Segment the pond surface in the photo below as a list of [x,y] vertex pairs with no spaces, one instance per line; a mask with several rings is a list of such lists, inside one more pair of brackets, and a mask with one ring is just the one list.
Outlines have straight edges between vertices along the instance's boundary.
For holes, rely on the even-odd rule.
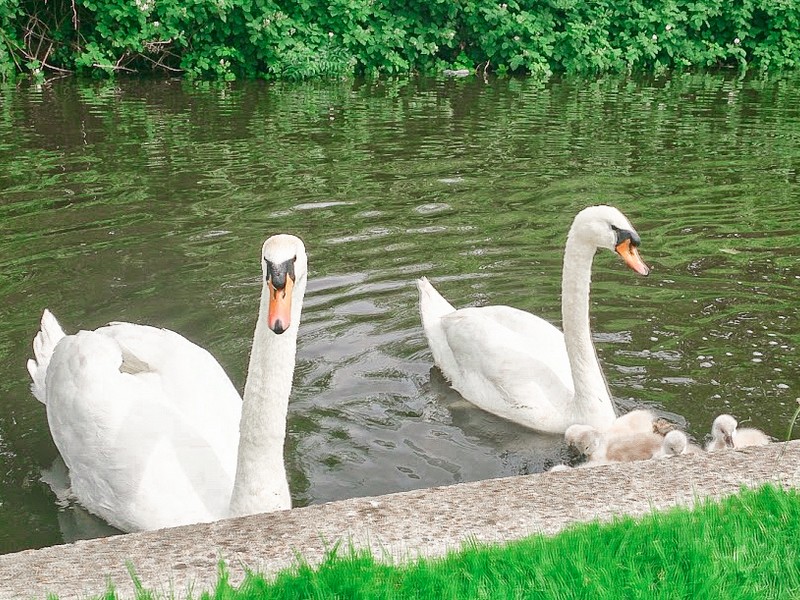
[[702,442],[715,415],[725,411],[776,436],[785,437],[800,389],[796,360],[800,334],[797,295],[800,284],[800,81],[743,81],[721,75],[680,76],[648,80],[609,79],[538,83],[531,80],[417,80],[202,87],[176,81],[75,83],[0,89],[0,553],[107,533],[100,523],[72,506],[61,506],[41,475],[58,466],[43,407],[31,395],[25,364],[43,307],[50,307],[69,332],[121,319],[169,327],[212,351],[241,390],[257,307],[260,245],[267,236],[284,230],[303,237],[309,252],[311,270],[289,416],[286,455],[295,506],[543,470],[567,456],[559,438],[536,434],[475,409],[450,390],[434,368],[419,322],[414,278],[427,274],[455,306],[507,303],[560,323],[560,272],[564,237],[574,214],[589,203],[612,203],[627,214],[642,237],[642,255],[654,270],[649,278],[637,277],[607,251],[595,259],[592,320],[600,359],[619,407],[651,406],[671,417]]

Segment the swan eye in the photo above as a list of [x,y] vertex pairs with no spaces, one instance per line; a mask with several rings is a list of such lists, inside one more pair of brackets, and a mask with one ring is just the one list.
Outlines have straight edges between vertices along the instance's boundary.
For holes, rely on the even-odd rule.
[[640,245],[641,241],[640,237],[634,232],[627,229],[623,229],[611,224],[610,227],[614,231],[616,239],[615,246],[617,246],[626,240],[630,240],[631,246],[637,247]]

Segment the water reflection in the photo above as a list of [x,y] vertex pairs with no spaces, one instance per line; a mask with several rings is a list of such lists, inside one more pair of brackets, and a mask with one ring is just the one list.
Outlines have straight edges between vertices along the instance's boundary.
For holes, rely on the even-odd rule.
[[30,397],[24,364],[42,308],[51,307],[69,331],[119,319],[170,327],[211,350],[239,386],[243,384],[259,287],[253,269],[262,239],[278,230],[296,233],[306,240],[312,270],[300,339],[286,453],[295,505],[541,470],[565,458],[560,440],[531,433],[476,410],[451,391],[432,367],[417,315],[415,277],[426,274],[455,306],[507,303],[560,322],[560,270],[564,236],[575,213],[589,203],[612,202],[627,214],[643,238],[642,257],[655,269],[646,281],[631,277],[611,256],[597,256],[591,317],[599,355],[615,397],[623,407],[649,405],[678,419],[701,441],[716,414],[726,411],[774,435],[783,435],[799,394],[795,359],[800,327],[797,318],[800,134],[800,85],[791,79],[743,81],[715,75],[686,75],[648,80],[557,81],[545,86],[526,80],[424,80],[194,87],[182,82],[61,82],[49,87],[0,87],[0,373],[0,552],[71,540],[54,495],[39,478],[56,457],[42,407]]

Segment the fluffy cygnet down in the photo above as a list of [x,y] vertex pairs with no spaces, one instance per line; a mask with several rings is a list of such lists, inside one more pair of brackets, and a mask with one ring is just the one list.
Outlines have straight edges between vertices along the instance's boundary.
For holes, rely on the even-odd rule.
[[617,418],[605,433],[618,434],[651,433],[654,431],[654,426],[655,416],[651,411],[643,409],[635,409]]
[[654,457],[661,451],[663,443],[663,438],[652,432],[639,433],[615,436],[608,438],[605,448],[605,459],[611,462],[626,462],[642,460],[646,460]]
[[611,432],[601,433],[592,427],[584,425],[574,425],[569,427],[565,433],[565,441],[589,459],[589,464],[601,464],[611,462],[626,462],[649,459],[656,455],[662,448],[663,438],[651,431],[647,432],[620,434],[615,434]]
[[663,439],[663,443],[662,448],[658,456],[664,458],[684,454],[697,453],[702,451],[700,447],[690,443],[686,434],[679,430],[672,430],[667,433]]
[[721,414],[713,422],[711,431],[712,439],[706,446],[706,450],[710,452],[730,448],[741,448],[749,446],[758,446],[768,444],[772,439],[761,431],[754,428],[738,428],[738,424],[736,420],[733,416],[726,414]]
[[575,424],[568,427],[565,432],[564,439],[568,446],[573,447],[583,456],[587,457],[590,461],[600,450],[603,442],[600,432],[593,427],[588,425]]
[[573,468],[568,465],[564,464],[557,464],[548,469],[548,472],[552,472],[567,471],[572,469]]

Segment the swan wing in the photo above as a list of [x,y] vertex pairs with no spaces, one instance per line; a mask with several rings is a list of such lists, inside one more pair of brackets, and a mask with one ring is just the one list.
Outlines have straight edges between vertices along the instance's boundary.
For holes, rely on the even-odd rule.
[[221,518],[226,514],[235,471],[240,403],[238,395],[219,365],[205,351],[170,331],[127,324],[114,324],[96,331],[84,331],[62,338],[55,347],[46,372],[47,415],[53,439],[70,471],[71,491],[87,509],[124,531],[136,531]]
[[[157,378],[165,400],[170,403],[210,439],[221,437],[220,442],[230,441],[226,432],[232,427],[238,428],[241,414],[241,397],[218,361],[206,350],[171,330],[129,323],[116,322],[95,331],[114,341],[122,354],[120,371],[145,378]],[[239,438],[232,440],[235,448]]]
[[441,322],[446,340],[457,368],[453,373],[446,373],[455,389],[467,399],[487,411],[542,431],[563,431],[564,407],[574,395],[568,359],[562,333],[550,323],[527,312],[504,306],[460,309],[442,317]]

